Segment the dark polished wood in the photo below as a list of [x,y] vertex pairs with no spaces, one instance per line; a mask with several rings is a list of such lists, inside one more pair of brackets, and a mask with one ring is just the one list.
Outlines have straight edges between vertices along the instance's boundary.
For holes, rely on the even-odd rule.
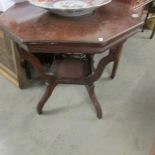
[[154,0],[117,0],[119,1],[130,4],[133,9],[138,9],[144,7],[148,4]]
[[[101,76],[106,66],[110,63],[115,62],[113,71],[111,77],[114,78],[115,76],[123,44],[127,39],[139,31],[139,28],[145,23],[139,18],[134,19],[130,16],[132,11],[130,5],[114,0],[113,2],[96,10],[92,15],[78,18],[66,18],[57,16],[42,9],[31,5],[26,2],[11,8],[0,17],[0,26],[18,45],[18,50],[21,58],[31,63],[39,73],[44,80],[49,84],[37,107],[37,112],[41,115],[43,107],[55,88],[57,84],[76,84],[85,85],[91,100],[96,110],[98,119],[102,118],[102,112],[101,107],[96,97],[94,89],[94,84]],[[45,71],[42,64],[35,55],[35,53],[53,53],[55,58],[51,66],[51,70]],[[110,49],[111,49],[108,55],[101,58],[96,67],[94,67],[94,55],[102,53]]]
[[155,24],[152,31],[152,32],[150,36],[150,39],[153,39],[155,32]]
[[[147,10],[148,11],[146,16],[144,26],[143,24],[142,32],[144,32],[145,28],[146,27],[148,18],[150,14],[155,14],[155,8],[154,1],[153,1],[148,5]],[[150,40],[151,39],[154,37],[155,31],[155,23],[152,31],[152,32],[150,36]]]
[[96,10],[92,15],[74,19],[72,18],[65,18],[57,16],[48,12],[41,8],[36,7],[29,4],[27,2],[16,6],[11,9],[5,12],[0,18],[0,24],[1,28],[9,34],[11,38],[12,38],[26,50],[34,53],[35,52],[59,53],[63,51],[63,52],[76,53],[81,53],[81,51],[88,53],[100,53],[104,51],[106,46],[108,49],[111,42],[115,41],[122,36],[127,35],[130,31],[137,30],[137,27],[144,23],[139,19],[131,19],[131,10],[130,5],[121,2],[113,1],[113,2]]
[[[91,66],[93,65],[89,65],[86,67],[84,66],[83,68],[79,67],[75,64],[75,61],[71,62],[70,66],[73,66],[73,69],[77,68],[75,73],[76,70],[67,70],[66,72],[66,66],[63,67],[63,73],[60,72],[60,74],[51,74],[45,71],[43,67],[39,61],[35,56],[21,48],[18,48],[19,52],[22,59],[24,59],[32,64],[40,74],[44,80],[48,82],[49,84],[45,93],[41,99],[37,107],[37,110],[40,115],[42,113],[42,109],[44,105],[52,93],[57,84],[79,84],[86,85],[87,87],[88,93],[91,98],[93,104],[95,108],[97,113],[97,117],[100,119],[102,116],[102,114],[100,106],[95,96],[94,88],[93,84],[101,75],[107,64],[114,61],[114,53],[109,53],[109,55],[105,57],[100,60],[97,66],[94,70],[90,68],[87,67],[93,67]],[[75,77],[71,76],[74,71],[75,75],[74,73],[74,76]],[[82,70],[77,72],[78,68]],[[78,74],[80,73],[85,73],[83,74]],[[94,71],[92,72],[91,72],[92,70]],[[68,75],[68,77],[65,76]],[[67,75],[66,73],[67,71]]]
[[42,114],[42,110],[44,105],[48,99],[51,95],[53,91],[57,84],[55,81],[51,81],[53,82],[49,83],[49,85],[48,85],[44,95],[42,97],[38,104],[37,109],[38,114]]
[[110,50],[111,54],[115,55],[113,56],[114,58],[114,63],[112,71],[111,78],[114,79],[116,75],[117,70],[119,63],[119,61],[120,59],[123,46],[123,43],[120,43],[118,44],[112,48]]
[[97,116],[100,120],[102,117],[102,110],[100,105],[96,97],[94,89],[95,88],[93,84],[89,85],[86,85],[87,90],[90,98],[96,110]]

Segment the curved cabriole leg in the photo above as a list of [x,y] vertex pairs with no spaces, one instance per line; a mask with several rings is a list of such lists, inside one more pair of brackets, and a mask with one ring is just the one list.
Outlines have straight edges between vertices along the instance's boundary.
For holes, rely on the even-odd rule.
[[57,84],[56,82],[52,82],[54,83],[50,83],[45,92],[37,106],[37,110],[38,114],[42,114],[42,110],[45,104],[49,98],[52,94],[53,91]]
[[102,117],[102,110],[100,105],[96,97],[94,89],[94,85],[93,84],[91,85],[86,85],[87,90],[91,100],[96,110],[97,116],[100,120]]

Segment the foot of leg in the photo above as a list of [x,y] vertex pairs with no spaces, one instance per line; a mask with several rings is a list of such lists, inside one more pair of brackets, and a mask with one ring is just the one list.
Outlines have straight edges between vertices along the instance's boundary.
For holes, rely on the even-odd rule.
[[111,76],[111,79],[114,79],[116,77],[116,73],[118,68],[119,63],[119,59],[116,59],[114,62],[113,68]]
[[152,31],[152,33],[150,37],[150,39],[153,39],[155,32],[155,24],[154,27]]
[[97,116],[100,120],[102,117],[102,110],[98,101],[96,97],[94,89],[94,85],[87,85],[86,87],[91,100],[96,110]]
[[46,101],[48,100],[52,93],[57,84],[56,82],[52,82],[54,83],[50,83],[45,92],[37,106],[37,110],[38,114],[42,114],[42,110],[44,105],[45,105]]

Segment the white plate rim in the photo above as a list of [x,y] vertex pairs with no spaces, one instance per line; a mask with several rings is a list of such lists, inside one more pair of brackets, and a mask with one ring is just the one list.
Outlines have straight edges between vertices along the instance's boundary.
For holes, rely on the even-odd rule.
[[66,8],[68,9],[62,8],[57,8],[50,6],[52,7],[45,5],[45,3],[34,2],[34,0],[28,0],[30,4],[35,5],[33,6],[38,6],[39,7],[48,9],[55,10],[65,11],[66,9],[66,11],[69,10],[80,10],[91,9],[103,6],[113,1],[111,0],[105,0],[105,2],[101,3],[101,4],[89,6],[81,8],[76,8],[78,9],[74,8]]

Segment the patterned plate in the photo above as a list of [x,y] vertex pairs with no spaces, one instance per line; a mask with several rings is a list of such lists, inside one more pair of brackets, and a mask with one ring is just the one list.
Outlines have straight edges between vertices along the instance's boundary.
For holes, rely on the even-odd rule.
[[91,13],[93,11],[97,8],[107,4],[111,2],[113,0],[29,0],[30,3],[36,6],[38,6],[49,10],[59,15],[71,17],[81,16],[87,14]]

